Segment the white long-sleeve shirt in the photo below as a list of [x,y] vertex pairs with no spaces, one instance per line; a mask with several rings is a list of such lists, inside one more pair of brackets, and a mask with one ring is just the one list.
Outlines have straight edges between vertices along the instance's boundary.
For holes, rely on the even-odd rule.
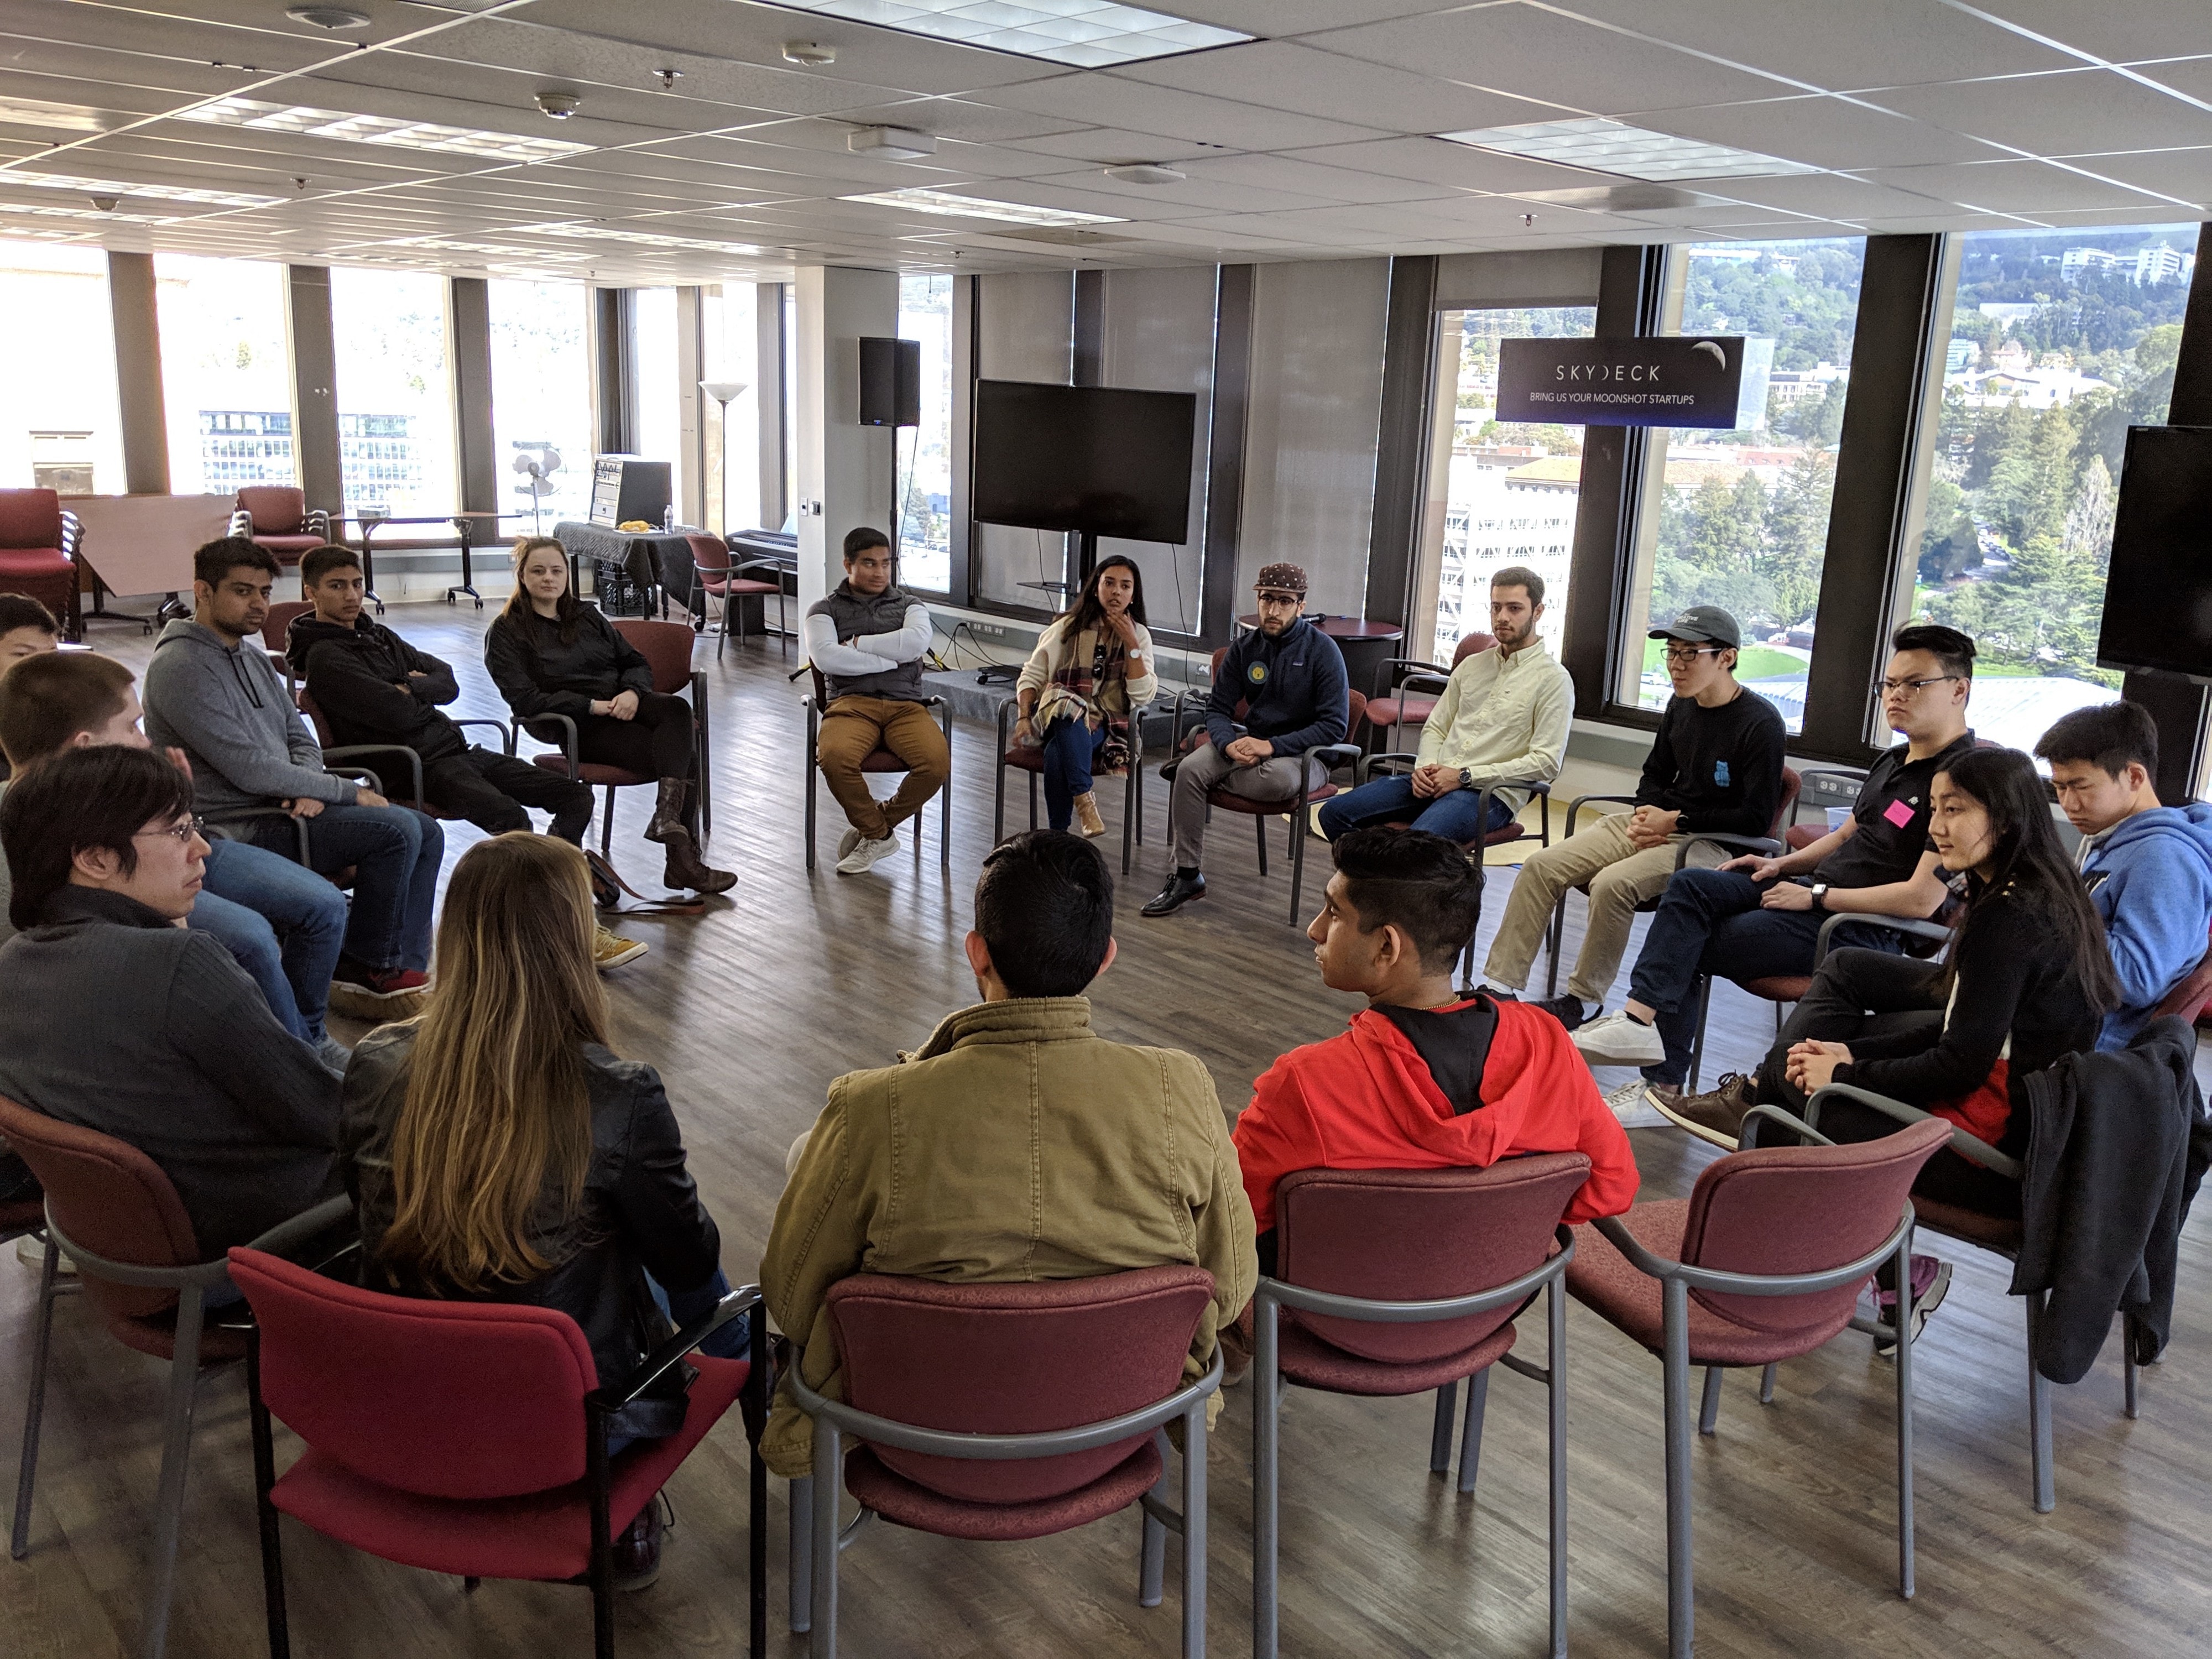
[[[1451,674],[1442,696],[1423,728],[1417,751],[1419,764],[1437,763],[1469,772],[1476,787],[1503,779],[1554,780],[1560,770],[1573,717],[1574,690],[1571,675],[1539,640],[1507,658],[1495,646],[1464,659]],[[1527,799],[1522,792],[1500,792],[1500,799],[1511,799],[1516,810]]]
[[825,614],[810,614],[804,618],[803,638],[809,660],[826,674],[848,679],[866,675],[889,672],[925,655],[931,647],[934,633],[927,605],[916,601],[907,605],[899,631],[858,636],[842,644],[836,640],[835,619]]

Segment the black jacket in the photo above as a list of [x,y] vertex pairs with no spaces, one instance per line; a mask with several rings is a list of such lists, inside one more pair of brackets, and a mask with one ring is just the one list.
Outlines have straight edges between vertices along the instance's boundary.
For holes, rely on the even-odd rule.
[[2212,1136],[2193,1071],[2194,1033],[2188,1023],[2171,1018],[2152,1023],[2124,1052],[2077,1052],[2025,1082],[2032,1121],[2023,1188],[2023,1246],[2010,1288],[2014,1295],[2051,1291],[2038,1369],[2054,1382],[2076,1382],[2091,1370],[2118,1310],[2134,1316],[2144,1331],[2136,1358],[2148,1361],[2164,1347],[2171,1325],[2180,1226]]
[[653,690],[651,665],[594,605],[580,605],[575,639],[564,644],[557,623],[526,611],[519,619],[503,611],[491,624],[486,638],[486,666],[498,690],[519,720],[557,714],[580,720],[589,715],[591,702],[610,699],[626,688],[645,695]]
[[324,621],[309,612],[295,618],[288,631],[286,657],[339,745],[397,744],[432,762],[463,752],[469,745],[461,730],[440,710],[459,696],[452,666],[416,648],[364,612],[351,629]]
[[585,1048],[592,1126],[592,1155],[579,1206],[565,1214],[557,1194],[545,1194],[534,1230],[538,1253],[556,1264],[538,1280],[465,1294],[419,1282],[380,1264],[376,1251],[395,1213],[389,1146],[405,1096],[416,1025],[404,1023],[374,1031],[357,1046],[344,1083],[338,1152],[346,1185],[358,1208],[364,1255],[363,1284],[399,1294],[520,1304],[556,1309],[574,1318],[590,1345],[602,1383],[618,1382],[672,1330],[647,1285],[648,1273],[672,1294],[704,1286],[720,1265],[719,1230],[698,1199],[674,1115],[655,1069],[590,1044]]

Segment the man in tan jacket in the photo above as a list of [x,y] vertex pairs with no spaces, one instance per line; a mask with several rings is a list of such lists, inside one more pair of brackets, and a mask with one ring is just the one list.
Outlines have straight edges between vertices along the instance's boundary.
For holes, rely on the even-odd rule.
[[[1194,1336],[1185,1375],[1195,1378],[1212,1358],[1218,1333],[1248,1304],[1257,1279],[1254,1222],[1223,1112],[1206,1067],[1186,1052],[1109,1043],[1092,1031],[1085,988],[1113,961],[1112,883],[1103,860],[1085,840],[1045,830],[1016,836],[986,860],[965,948],[984,1000],[945,1018],[920,1049],[896,1066],[842,1076],[795,1159],[761,1265],[768,1310],[801,1351],[799,1370],[811,1388],[836,1398],[841,1381],[824,1299],[836,1281],[863,1272],[963,1282],[1058,1280],[1170,1264],[1200,1265],[1215,1275],[1216,1292]],[[785,1385],[776,1398],[761,1448],[772,1470],[788,1478],[811,1474],[811,1426]]]

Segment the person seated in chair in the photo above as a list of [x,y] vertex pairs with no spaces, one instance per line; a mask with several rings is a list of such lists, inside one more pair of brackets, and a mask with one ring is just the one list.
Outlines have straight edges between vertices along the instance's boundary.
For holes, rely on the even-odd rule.
[[[346,896],[331,883],[281,854],[216,833],[210,836],[202,887],[191,908],[187,924],[219,938],[262,990],[272,1012],[291,1034],[308,1042],[333,1070],[343,1072],[349,1053],[325,1030],[325,1012],[348,924]],[[146,750],[133,675],[125,665],[96,653],[74,652],[41,655],[0,675],[0,746],[17,769],[27,769],[57,753],[112,744]],[[6,902],[7,878],[0,869],[0,905]],[[13,930],[0,926],[0,941]]]
[[1679,844],[1698,831],[1764,837],[1770,830],[1781,790],[1786,728],[1772,703],[1740,685],[1734,676],[1741,639],[1735,617],[1719,607],[1696,605],[1648,635],[1662,641],[1673,691],[1638,782],[1632,811],[1604,816],[1577,834],[1528,854],[1516,878],[1484,970],[1488,987],[1516,996],[1525,988],[1537,950],[1544,944],[1558,901],[1572,886],[1587,884],[1589,902],[1584,938],[1565,994],[1537,1004],[1572,1030],[1599,1008],[1619,967],[1638,906],[1659,896],[1674,873]]
[[1381,776],[1322,804],[1317,816],[1323,834],[1333,842],[1356,827],[1402,822],[1468,847],[1505,826],[1527,802],[1525,791],[1499,788],[1492,797],[1488,820],[1477,822],[1482,787],[1500,781],[1550,782],[1560,769],[1571,724],[1574,698],[1572,679],[1536,634],[1544,610],[1545,581],[1537,573],[1516,565],[1495,572],[1490,589],[1492,647],[1468,656],[1454,669],[1419,738],[1416,766],[1410,774]]
[[428,986],[432,916],[444,840],[435,820],[323,769],[321,750],[259,641],[278,565],[270,552],[242,538],[227,538],[202,546],[195,554],[194,618],[171,622],[161,635],[144,680],[144,726],[155,746],[180,750],[188,764],[199,809],[220,826],[233,818],[237,837],[272,852],[295,856],[300,843],[294,818],[307,819],[309,866],[322,876],[356,872],[344,947],[332,988],[340,1010],[372,1021],[404,1017],[417,1009]]
[[531,724],[546,715],[565,715],[574,722],[579,762],[616,767],[658,781],[657,802],[643,837],[664,848],[664,885],[707,893],[722,892],[736,884],[737,875],[704,865],[697,847],[694,711],[686,699],[654,691],[651,665],[595,605],[583,604],[572,591],[563,544],[552,538],[525,537],[516,543],[514,591],[486,633],[485,661],[490,677],[518,721],[542,741],[559,742],[562,734],[554,723]]
[[[390,744],[412,750],[421,758],[423,797],[429,805],[493,835],[531,829],[526,806],[551,813],[548,833],[580,847],[595,805],[589,784],[471,742],[441,707],[458,699],[460,691],[451,665],[416,648],[365,611],[365,580],[358,555],[349,549],[326,545],[306,553],[300,568],[305,596],[314,610],[294,618],[287,632],[286,659],[340,746]],[[595,959],[605,969],[643,956],[648,947],[599,927],[595,933]]]
[[30,656],[59,650],[60,624],[40,601],[25,594],[0,593],[0,672]]
[[[616,1384],[678,1328],[705,1316],[730,1287],[720,1267],[720,1237],[690,1177],[678,1121],[654,1067],[610,1050],[606,998],[592,966],[594,913],[586,862],[578,848],[555,838],[510,831],[473,847],[456,863],[439,930],[440,993],[422,1018],[374,1031],[357,1048],[344,1084],[339,1141],[344,1184],[359,1207],[366,1286],[393,1294],[553,1308],[573,1316],[590,1346],[600,1386]],[[672,1372],[664,1390],[626,1408],[610,1426],[610,1449],[673,1432],[684,1422],[683,1381]],[[641,1588],[657,1565],[662,1522],[654,1502],[617,1544],[625,1588]],[[726,1358],[746,1352],[748,1328],[741,1318],[714,1333],[702,1351]]]
[[13,881],[9,908],[18,933],[0,949],[0,1095],[57,1120],[100,1132],[137,1147],[169,1177],[195,1231],[199,1261],[221,1254],[335,1194],[338,1079],[311,1047],[280,1025],[261,992],[218,939],[185,926],[201,888],[208,847],[193,813],[193,782],[175,763],[143,747],[106,744],[64,750],[25,769],[0,799],[0,840]]
[[2119,987],[2119,1002],[2105,1018],[2096,1047],[2114,1053],[2126,1048],[2165,998],[2203,958],[2212,923],[2212,805],[2195,801],[2177,808],[2162,805],[2154,787],[2158,762],[2158,732],[2148,711],[2136,702],[2117,702],[2076,711],[2062,718],[2038,741],[2033,753],[2050,763],[2051,782],[2069,821],[2082,836],[2078,868],[2104,927]]
[[1056,830],[1074,827],[1089,838],[1106,833],[1093,788],[1094,773],[1134,765],[1137,712],[1158,693],[1157,670],[1138,568],[1126,556],[1113,555],[1098,561],[1072,605],[1043,630],[1017,680],[1018,720],[1012,739],[1019,748],[1041,747],[1048,825]]
[[1373,828],[1352,831],[1337,842],[1324,905],[1308,929],[1324,985],[1368,1000],[1344,1034],[1288,1051],[1261,1075],[1231,1132],[1257,1230],[1261,1271],[1273,1273],[1276,1188],[1284,1176],[1305,1169],[1411,1170],[1487,1167],[1504,1158],[1534,1153],[1583,1152],[1593,1168],[1563,1218],[1571,1224],[1626,1211],[1639,1185],[1630,1144],[1559,1024],[1528,1005],[1453,990],[1452,970],[1476,924],[1481,878],[1455,842],[1421,831]]
[[[1201,861],[1208,794],[1218,787],[1257,801],[1294,801],[1304,780],[1309,788],[1327,781],[1327,772],[1308,752],[1344,741],[1349,720],[1348,681],[1342,655],[1335,641],[1304,617],[1309,581],[1302,567],[1279,562],[1262,568],[1255,585],[1261,623],[1227,648],[1208,695],[1204,741],[1168,764],[1172,781],[1170,815],[1174,870],[1164,890],[1141,909],[1145,916],[1164,916],[1206,892]],[[1240,736],[1235,710],[1240,700],[1248,704]]]
[[[986,856],[964,949],[983,1000],[949,1016],[901,1065],[837,1078],[815,1126],[796,1147],[760,1269],[766,1306],[800,1352],[797,1363],[809,1386],[834,1396],[838,1363],[824,1301],[831,1285],[861,1272],[965,1282],[1028,1282],[1086,1278],[1149,1267],[1196,1264],[1214,1274],[1216,1292],[1194,1334],[1185,1376],[1198,1377],[1212,1357],[1219,1328],[1243,1310],[1255,1287],[1253,1221],[1211,1075],[1193,1054],[1109,1042],[1093,1030],[1085,988],[1115,960],[1112,878],[1096,849],[1066,832],[1036,830],[1014,836]],[[771,1470],[791,1478],[811,1474],[811,1426],[786,1385],[780,1389],[760,1449]]]
[[[878,530],[859,526],[847,534],[843,546],[844,579],[835,590],[809,608],[803,624],[806,655],[823,677],[827,693],[816,750],[822,774],[850,824],[838,844],[838,873],[860,874],[896,849],[896,826],[917,813],[950,777],[947,739],[924,705],[921,676],[933,635],[927,607],[894,584],[894,557],[887,538]],[[879,747],[897,755],[907,769],[895,794],[880,803],[872,794],[861,763]]]

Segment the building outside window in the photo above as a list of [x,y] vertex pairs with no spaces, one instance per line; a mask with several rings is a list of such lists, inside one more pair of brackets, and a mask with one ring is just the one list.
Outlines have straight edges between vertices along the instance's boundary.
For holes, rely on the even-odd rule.
[[123,493],[125,483],[106,255],[99,249],[25,240],[0,240],[0,314],[17,323],[34,318],[37,325],[9,327],[8,373],[0,378],[0,488],[46,487],[65,494]]
[[783,406],[781,410],[787,511],[783,522],[775,527],[789,534],[797,532],[799,422],[798,408],[798,326],[795,283],[787,283],[780,285],[782,298]]
[[293,388],[283,268],[275,264],[157,252],[154,258],[172,489],[178,493],[231,494],[244,485],[297,483],[293,422]]
[[401,518],[450,514],[458,504],[445,277],[425,272],[337,268],[330,271],[344,513],[378,512]]
[[916,429],[893,428],[897,456],[898,503],[896,519],[900,580],[907,587],[947,594],[951,585],[951,277],[949,274],[902,276],[897,336],[920,342],[920,425]]
[[677,290],[670,288],[638,288],[635,295],[635,383],[639,399],[636,431],[639,454],[645,459],[671,464],[671,500],[681,516],[689,460],[683,441],[678,374]]
[[2025,750],[2062,714],[2119,696],[2120,676],[2094,663],[2127,428],[2166,422],[2199,228],[2192,223],[2074,231],[1977,232],[1965,234],[1916,569],[1905,616],[1956,627],[1976,640],[1979,654],[1972,718],[1978,735]]
[[[550,532],[556,522],[587,518],[593,459],[589,355],[586,341],[587,289],[579,283],[492,278],[489,283],[494,441],[498,461],[500,511],[524,515],[502,521],[500,534]],[[530,473],[515,470],[517,461],[538,463],[550,490],[535,495]],[[558,468],[544,471],[549,452],[559,458]]]
[[746,388],[724,407],[702,396],[707,528],[726,533],[760,527],[759,384],[757,284],[727,281],[702,289],[704,381],[740,383]]

